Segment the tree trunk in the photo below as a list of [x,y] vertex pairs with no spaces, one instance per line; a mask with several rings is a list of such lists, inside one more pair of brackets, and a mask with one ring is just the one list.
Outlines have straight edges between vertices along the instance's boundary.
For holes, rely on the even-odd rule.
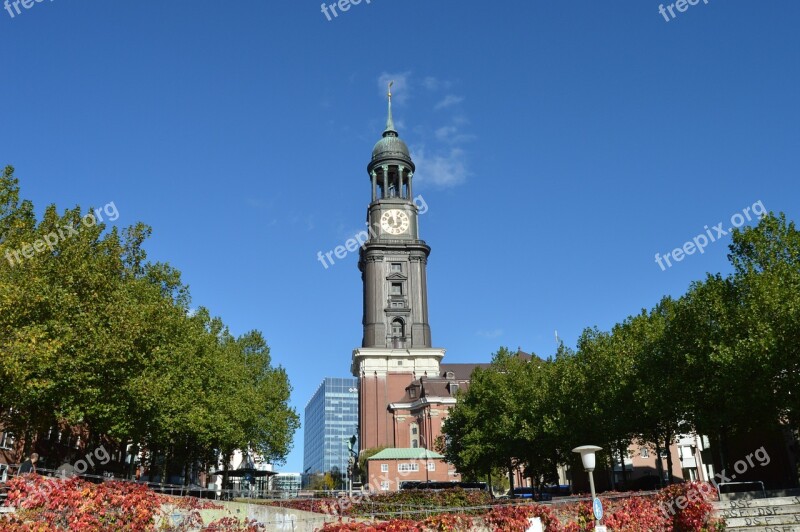
[[510,493],[513,498],[514,492],[514,471],[512,463],[509,461],[507,466],[508,468],[509,475],[510,489]]
[[608,455],[609,458],[607,464],[606,464],[610,471],[610,483],[612,491],[616,491],[616,477],[614,469],[614,453],[613,449],[615,448],[615,444],[609,444],[606,446],[609,450]]
[[672,473],[673,463],[671,451],[672,436],[670,432],[665,439],[665,445],[667,456],[668,485],[672,485],[673,477]]
[[229,469],[230,458],[232,453],[225,453],[223,456],[223,474],[222,485],[221,487],[223,491],[222,492],[223,499],[226,499],[224,490],[227,489],[229,477],[228,473]]
[[727,431],[723,428],[720,433],[719,442],[720,470],[726,470],[730,469],[727,463]]
[[627,448],[623,449],[621,445],[619,451],[620,452],[622,471],[622,483],[624,489],[628,489],[628,477],[625,465],[625,458],[627,455]]
[[163,464],[161,468],[161,484],[166,484],[168,479],[167,474],[168,476],[168,464],[169,458],[171,454],[168,447],[163,454]]
[[138,446],[135,441],[136,440],[131,440],[130,459],[130,464],[128,472],[128,479],[131,480],[135,479],[135,469],[136,459],[138,455]]
[[184,474],[183,485],[187,487],[190,483],[193,464],[193,456],[191,444],[187,437],[185,460],[184,458]]
[[660,445],[657,440],[655,444],[655,448],[656,458],[655,456],[657,473],[659,480],[659,487],[663,487],[663,467],[661,455],[661,449]]

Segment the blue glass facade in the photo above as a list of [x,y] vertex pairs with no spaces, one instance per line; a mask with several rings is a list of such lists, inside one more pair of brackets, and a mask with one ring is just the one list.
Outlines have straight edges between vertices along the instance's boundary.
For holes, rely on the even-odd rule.
[[346,476],[349,455],[348,448],[348,441],[351,436],[357,435],[358,423],[358,378],[326,378],[307,404],[305,408],[304,435],[304,471],[310,474],[330,472],[336,466]]

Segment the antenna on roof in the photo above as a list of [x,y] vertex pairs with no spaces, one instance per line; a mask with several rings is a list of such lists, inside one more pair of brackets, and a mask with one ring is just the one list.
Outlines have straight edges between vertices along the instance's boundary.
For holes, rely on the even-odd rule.
[[555,340],[558,345],[560,345],[560,339],[558,335],[558,331],[556,329],[555,331]]

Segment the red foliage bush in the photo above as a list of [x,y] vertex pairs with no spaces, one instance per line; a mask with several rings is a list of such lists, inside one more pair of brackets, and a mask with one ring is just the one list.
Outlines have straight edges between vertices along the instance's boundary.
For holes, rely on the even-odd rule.
[[[199,509],[222,507],[208,500],[161,496],[141,485],[121,482],[93,484],[77,479],[65,480],[27,475],[8,482],[8,504],[17,507],[17,512],[1,521],[0,528],[5,532],[85,531],[94,532],[117,530],[140,532],[151,529],[164,503],[190,512],[188,520],[201,525]],[[528,529],[528,518],[539,517],[548,532],[582,532],[592,530],[594,525],[591,506],[587,501],[554,505],[526,504],[495,506],[487,511],[475,508],[485,506],[482,496],[461,491],[434,494],[415,492],[374,497],[370,500],[354,504],[341,513],[357,515],[373,511],[399,514],[435,510],[435,505],[442,508],[474,508],[468,513],[443,513],[418,521],[403,519],[372,523],[336,523],[324,525],[323,532],[365,531],[370,532],[447,532],[469,530],[481,520],[494,532],[521,531]],[[719,529],[720,524],[711,518],[712,506],[710,501],[717,497],[711,485],[694,482],[670,486],[655,496],[638,495],[603,499],[606,511],[604,522],[614,532],[701,532]],[[251,520],[242,524],[235,518],[223,518],[204,528],[211,531],[256,532],[265,528]],[[293,501],[283,505],[301,510],[332,514],[339,509],[338,501],[330,500]]]
[[604,524],[611,530],[623,532],[666,532],[671,530],[669,519],[661,512],[657,502],[652,498],[640,497],[624,498],[624,500],[618,509],[604,519]]
[[491,496],[485,491],[470,491],[457,488],[438,491],[414,490],[368,495],[355,495],[351,497],[344,496],[337,499],[332,498],[285,501],[280,502],[281,507],[326,514],[354,517],[367,517],[378,514],[402,514],[406,509],[417,510],[428,508],[465,508],[491,505]]
[[17,512],[3,520],[2,529],[9,532],[46,530],[99,532],[109,530],[144,531],[150,528],[161,505],[160,496],[144,486],[132,483],[108,482],[96,485],[77,479],[63,480],[32,475],[13,478],[8,484],[7,504],[17,508]]
[[266,531],[266,526],[249,519],[244,522],[246,523],[240,523],[238,519],[231,517],[225,517],[211,523],[206,527],[202,528],[205,532],[261,532]]
[[[711,518],[712,506],[706,498],[695,497],[692,493],[712,493],[698,483],[673,485],[656,495],[635,495],[604,499],[605,512],[604,523],[610,530],[621,532],[705,532],[716,529],[717,523]],[[529,525],[529,518],[539,517],[547,532],[587,532],[594,529],[594,519],[590,502],[585,501],[555,505],[527,504],[496,506],[479,517],[493,532],[525,531]],[[416,531],[448,531],[469,530],[473,519],[463,515],[443,514],[423,521],[396,520],[385,523],[339,523],[327,525],[323,530],[327,532],[403,530]],[[675,512],[672,516],[666,509],[669,503],[682,496],[680,507],[674,504]]]
[[[112,530],[139,532],[152,529],[157,515],[161,514],[163,503],[188,512],[183,521],[183,528],[203,526],[200,509],[220,509],[224,507],[211,501],[188,497],[174,497],[157,494],[146,486],[134,483],[114,481],[95,484],[76,478],[66,480],[35,475],[24,475],[12,479],[7,485],[8,490],[7,505],[16,507],[16,512],[1,519],[0,528],[3,532],[75,531],[98,532]],[[236,519],[226,523],[224,519],[210,525],[210,530],[219,530],[249,532],[260,530],[253,522],[240,525]]]
[[173,505],[177,508],[187,510],[219,509],[223,509],[225,507],[210,500],[193,497],[162,496],[163,501]]
[[658,495],[658,499],[660,511],[669,519],[671,526],[670,530],[678,532],[688,532],[719,529],[720,522],[711,518],[712,506],[711,501],[718,500],[716,489],[710,483],[696,482],[689,483],[675,484],[663,489]]
[[349,531],[368,532],[426,532],[420,523],[409,520],[394,520],[387,522],[370,524],[366,523],[327,523],[321,530],[321,532],[345,532]]

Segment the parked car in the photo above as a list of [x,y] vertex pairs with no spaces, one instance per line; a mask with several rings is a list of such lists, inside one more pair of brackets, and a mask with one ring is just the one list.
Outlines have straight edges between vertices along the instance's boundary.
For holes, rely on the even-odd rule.
[[513,489],[513,498],[522,498],[524,499],[529,498],[539,502],[544,501],[548,501],[552,500],[552,496],[548,493],[538,493],[534,488],[530,487],[518,487]]

